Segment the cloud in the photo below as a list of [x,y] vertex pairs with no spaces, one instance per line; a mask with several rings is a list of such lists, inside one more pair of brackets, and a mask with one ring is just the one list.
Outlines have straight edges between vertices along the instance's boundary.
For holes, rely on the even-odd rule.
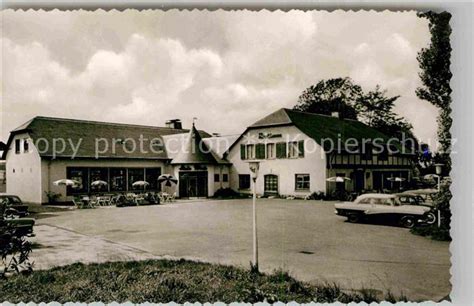
[[333,13],[292,11],[288,12],[200,12],[160,11],[92,12],[25,12],[6,10],[1,17],[3,22],[2,105],[2,137],[7,137],[9,131],[35,115],[43,115],[155,125],[163,125],[168,118],[181,118],[188,127],[193,117],[198,117],[198,127],[223,134],[236,134],[261,117],[281,107],[292,107],[304,89],[324,78],[350,76],[365,88],[371,89],[379,83],[391,95],[402,95],[395,109],[415,125],[415,133],[421,137],[433,137],[436,129],[435,116],[437,111],[415,96],[414,91],[419,84],[416,53],[429,42],[428,24],[414,13],[338,12]]

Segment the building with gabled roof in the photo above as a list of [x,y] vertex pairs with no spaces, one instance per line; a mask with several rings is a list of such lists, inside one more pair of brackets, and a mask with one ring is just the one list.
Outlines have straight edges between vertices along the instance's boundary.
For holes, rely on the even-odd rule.
[[[59,201],[70,201],[74,196],[104,193],[124,193],[134,191],[133,183],[142,180],[149,183],[147,190],[160,191],[162,186],[156,181],[161,174],[171,174],[179,180],[175,190],[177,197],[210,197],[220,188],[230,188],[242,193],[249,193],[251,184],[248,160],[261,160],[260,177],[257,183],[257,193],[264,195],[288,195],[304,197],[314,192],[331,193],[336,190],[354,191],[391,189],[396,187],[390,178],[399,177],[407,183],[412,177],[412,155],[393,151],[403,147],[398,143],[390,143],[390,139],[381,132],[355,120],[347,120],[336,117],[306,113],[287,109],[279,109],[251,125],[239,136],[225,136],[215,137],[192,126],[190,130],[182,128],[180,120],[176,119],[167,122],[167,127],[161,127],[45,117],[35,117],[11,132],[3,156],[6,161],[7,192],[19,196],[26,202],[43,203],[48,201],[48,194],[59,194]],[[80,182],[79,188],[56,186],[52,182],[66,178]],[[108,182],[104,188],[91,183],[98,180]],[[345,177],[342,182],[329,182],[330,177]],[[356,143],[355,149],[344,145],[348,140]],[[377,147],[383,148],[380,152],[374,152]]]
[[229,177],[230,163],[223,159],[215,152],[211,148],[212,142],[205,142],[193,123],[192,129],[185,135],[171,135],[165,136],[165,142],[168,149],[168,155],[171,159],[170,163],[173,167],[173,175],[178,179],[179,191],[178,193],[180,197],[206,197],[213,194],[215,190],[222,188],[229,188]]
[[[175,158],[182,159],[167,151],[165,137],[172,136],[185,140],[191,135],[201,141],[212,136],[204,131],[199,131],[193,127],[191,130],[181,128],[181,122],[176,126],[161,127],[45,117],[35,117],[11,132],[2,157],[6,160],[7,192],[20,196],[25,202],[44,203],[48,201],[48,194],[54,193],[60,195],[59,201],[69,201],[74,196],[98,193],[123,193],[135,190],[132,185],[135,181],[143,180],[149,183],[147,190],[158,191],[162,188],[157,182],[159,175],[166,173],[174,173],[180,162],[172,163]],[[217,164],[224,164],[220,158],[214,158],[200,162],[200,158],[206,156],[197,152],[186,157],[195,160],[191,168]],[[214,192],[214,168],[210,167],[211,174],[204,192],[200,192],[198,196],[212,196]],[[62,186],[55,186],[53,182],[64,178],[73,179],[80,182],[80,188],[73,188]],[[108,182],[107,187],[91,186],[92,181],[101,180]],[[192,196],[197,193],[191,190],[191,194],[185,194],[181,196]]]
[[[397,142],[391,143],[390,138],[379,131],[355,120],[340,119],[338,115],[330,116],[308,113],[282,108],[257,121],[248,127],[244,132],[230,147],[224,157],[232,163],[231,174],[231,188],[243,192],[250,192],[250,174],[247,162],[251,160],[260,160],[259,180],[257,182],[257,194],[276,195],[306,196],[314,192],[331,193],[337,190],[354,191],[391,189],[396,187],[390,178],[400,177],[407,183],[412,177],[412,155],[403,153],[403,147]],[[331,182],[327,180],[332,177],[345,177],[342,182]],[[395,154],[388,153],[399,151]]]

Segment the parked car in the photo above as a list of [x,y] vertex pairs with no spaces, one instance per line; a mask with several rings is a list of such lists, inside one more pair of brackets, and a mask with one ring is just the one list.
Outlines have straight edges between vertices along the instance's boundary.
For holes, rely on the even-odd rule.
[[434,203],[430,200],[425,200],[427,199],[419,194],[418,194],[405,191],[405,192],[397,193],[393,194],[398,197],[399,200],[402,205],[419,205],[428,207],[432,208]]
[[6,204],[6,209],[9,209],[11,213],[18,216],[19,217],[24,217],[29,215],[28,206],[24,204],[23,203],[19,197],[14,195],[0,195],[0,202],[2,201]]
[[394,194],[383,194],[372,193],[360,195],[352,202],[335,203],[336,214],[338,215],[347,217],[349,222],[354,223],[369,219],[377,219],[385,222],[396,223],[407,228],[411,228],[420,223],[434,222],[436,218],[429,207],[422,205],[403,204],[398,196]]
[[427,205],[433,205],[434,196],[438,193],[437,189],[427,188],[429,189],[425,189],[407,190],[402,193],[409,194],[420,196]]
[[0,199],[0,228],[9,228],[7,227],[13,228],[14,235],[19,236],[34,236],[33,227],[35,223],[35,219],[31,218],[19,217],[15,209],[10,207],[6,199]]

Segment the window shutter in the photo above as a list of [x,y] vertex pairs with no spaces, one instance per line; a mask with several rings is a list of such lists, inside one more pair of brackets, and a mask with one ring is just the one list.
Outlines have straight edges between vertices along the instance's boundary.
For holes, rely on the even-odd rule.
[[257,144],[256,147],[256,159],[265,159],[265,144]]
[[245,160],[246,158],[246,146],[242,144],[240,146],[240,154],[241,160]]
[[304,157],[304,141],[302,140],[301,139],[298,143],[298,156],[300,157]]
[[286,143],[281,142],[276,144],[276,157],[281,159],[282,158],[286,158]]

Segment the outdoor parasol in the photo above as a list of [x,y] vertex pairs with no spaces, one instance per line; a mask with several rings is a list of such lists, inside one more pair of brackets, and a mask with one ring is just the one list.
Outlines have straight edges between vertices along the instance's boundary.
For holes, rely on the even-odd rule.
[[177,184],[178,182],[178,180],[173,176],[169,174],[162,174],[158,179],[158,183],[162,183],[165,182],[165,186],[171,187],[173,183],[174,184]]

